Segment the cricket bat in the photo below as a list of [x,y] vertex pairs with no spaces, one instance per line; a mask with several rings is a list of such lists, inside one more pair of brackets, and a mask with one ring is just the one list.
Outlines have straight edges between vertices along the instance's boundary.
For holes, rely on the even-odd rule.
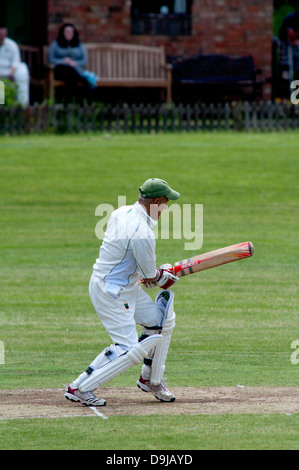
[[172,271],[177,277],[181,277],[229,263],[247,258],[253,256],[254,252],[253,244],[249,241],[222,248],[195,256],[190,258],[175,262]]

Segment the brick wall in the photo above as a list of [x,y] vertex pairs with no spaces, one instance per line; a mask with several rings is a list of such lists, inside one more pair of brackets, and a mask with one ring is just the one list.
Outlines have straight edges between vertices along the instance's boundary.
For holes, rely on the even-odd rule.
[[48,0],[48,41],[50,42],[56,38],[59,27],[64,23],[73,23],[77,28],[83,42],[129,42],[130,32],[130,7],[131,3],[130,0]]
[[[131,5],[131,0],[48,0],[48,43],[56,38],[57,32],[60,25],[66,22],[74,23],[79,31],[83,42],[124,42],[148,45],[164,45],[168,54],[189,56],[201,53],[217,53],[235,56],[254,55],[256,67],[262,67],[264,71],[264,76],[271,76],[271,51],[273,32],[273,0],[193,0],[192,15],[192,35],[176,37],[160,36],[141,36],[131,35],[130,9]],[[265,98],[269,98],[270,86],[265,91]]]

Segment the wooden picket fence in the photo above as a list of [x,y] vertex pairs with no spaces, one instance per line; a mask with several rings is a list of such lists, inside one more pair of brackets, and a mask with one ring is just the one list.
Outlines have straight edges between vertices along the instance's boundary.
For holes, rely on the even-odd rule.
[[142,105],[105,105],[96,103],[83,105],[37,104],[24,109],[19,106],[0,106],[0,135],[13,135],[49,133],[75,133],[98,132],[131,133],[150,133],[190,131],[201,131],[208,130],[213,131],[224,130],[247,131],[275,131],[294,130],[299,128],[299,106],[288,103],[275,103],[274,102],[241,102],[220,104],[170,105]]

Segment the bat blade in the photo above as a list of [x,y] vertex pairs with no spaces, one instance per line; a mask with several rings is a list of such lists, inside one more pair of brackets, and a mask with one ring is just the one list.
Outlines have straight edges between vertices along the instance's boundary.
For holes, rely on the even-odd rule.
[[222,248],[179,261],[175,262],[173,268],[173,272],[176,276],[181,277],[229,263],[253,256],[254,252],[253,244],[249,241]]

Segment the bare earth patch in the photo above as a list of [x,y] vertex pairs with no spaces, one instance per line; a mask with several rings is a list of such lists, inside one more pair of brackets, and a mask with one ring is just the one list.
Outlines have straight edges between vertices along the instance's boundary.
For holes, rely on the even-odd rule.
[[[121,415],[136,415],[143,416],[151,414],[193,415],[200,414],[234,414],[279,413],[288,414],[299,413],[299,387],[237,387],[177,388],[171,388],[176,397],[176,401],[172,403],[161,403],[150,393],[145,393],[134,387],[118,389],[112,388],[103,388],[97,391],[97,395],[107,400],[107,406],[97,408],[98,412],[105,418]],[[23,390],[0,391],[0,419],[37,418],[49,418],[95,416],[95,411],[89,408],[65,399],[63,389]]]

